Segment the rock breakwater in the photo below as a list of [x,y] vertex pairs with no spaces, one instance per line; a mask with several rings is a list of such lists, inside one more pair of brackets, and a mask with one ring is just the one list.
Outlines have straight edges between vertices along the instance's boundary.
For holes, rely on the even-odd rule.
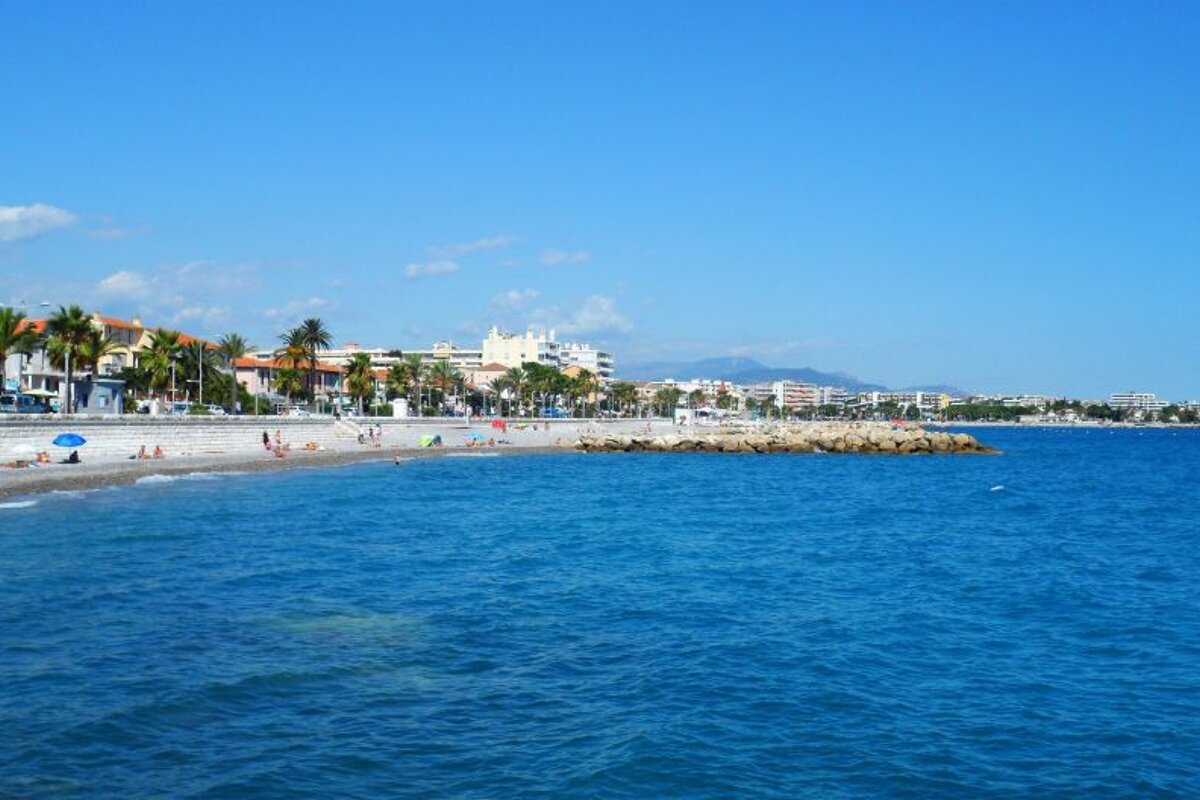
[[855,453],[896,455],[917,454],[992,453],[996,450],[981,444],[972,435],[927,430],[914,426],[860,422],[856,423],[814,423],[769,427],[725,428],[709,431],[690,430],[662,435],[601,435],[580,437],[576,445],[577,449],[589,452],[638,451],[663,452],[790,453]]

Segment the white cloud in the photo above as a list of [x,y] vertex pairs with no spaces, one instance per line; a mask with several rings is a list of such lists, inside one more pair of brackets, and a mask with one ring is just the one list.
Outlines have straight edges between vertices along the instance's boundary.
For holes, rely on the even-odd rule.
[[499,309],[512,310],[517,310],[524,307],[539,296],[540,292],[534,289],[527,289],[521,290],[515,289],[511,289],[493,297],[491,302],[492,306]]
[[558,308],[542,309],[534,312],[533,321],[538,324],[556,328],[559,333],[574,336],[580,336],[610,334],[626,334],[634,328],[633,324],[617,310],[615,300],[601,295],[594,295],[585,299],[582,305],[573,312],[564,315]]
[[540,259],[541,264],[548,266],[554,266],[576,264],[584,263],[592,259],[592,254],[586,251],[565,251],[554,249],[548,249],[542,252]]
[[304,299],[292,301],[282,306],[269,308],[264,311],[264,316],[269,320],[275,321],[281,319],[285,320],[296,319],[304,315],[326,307],[330,304],[327,299],[317,296]]
[[190,322],[199,323],[210,327],[224,323],[230,318],[231,313],[228,308],[216,306],[191,306],[182,308],[168,320],[171,326],[180,326]]
[[73,225],[77,219],[75,215],[56,207],[39,203],[26,206],[0,206],[0,242],[12,242],[34,238]]
[[431,276],[449,274],[457,271],[459,267],[455,261],[447,259],[438,260],[420,263],[409,263],[404,270],[405,277],[411,279],[423,276]]
[[430,253],[438,258],[451,259],[473,253],[495,250],[504,248],[515,242],[515,237],[504,235],[484,238],[471,242],[457,243],[446,245],[428,247]]
[[98,292],[103,296],[115,299],[141,300],[149,296],[151,289],[150,282],[142,274],[127,270],[121,270],[101,280],[97,287]]

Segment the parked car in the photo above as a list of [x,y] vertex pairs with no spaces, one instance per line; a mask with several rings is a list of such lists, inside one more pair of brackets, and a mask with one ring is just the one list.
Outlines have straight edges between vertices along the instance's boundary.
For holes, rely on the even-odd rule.
[[173,402],[167,408],[166,413],[172,415],[185,415],[189,413],[191,408],[191,402]]
[[16,393],[0,395],[0,412],[9,413],[41,414],[46,413],[47,407],[34,396]]
[[294,406],[287,409],[285,415],[291,417],[310,417],[310,412],[303,408],[296,406]]
[[206,407],[210,415],[223,416],[227,414],[226,410],[222,406],[215,404],[208,404]]

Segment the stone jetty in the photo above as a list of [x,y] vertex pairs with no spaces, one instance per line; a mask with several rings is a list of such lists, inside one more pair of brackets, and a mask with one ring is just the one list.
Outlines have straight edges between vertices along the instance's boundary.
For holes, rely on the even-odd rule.
[[905,454],[991,453],[997,451],[979,443],[972,435],[928,430],[915,426],[903,426],[890,423],[856,422],[846,423],[817,422],[774,426],[685,430],[662,435],[607,435],[581,436],[576,445],[577,449],[589,452],[634,451],[663,452],[786,453],[854,453],[900,455]]

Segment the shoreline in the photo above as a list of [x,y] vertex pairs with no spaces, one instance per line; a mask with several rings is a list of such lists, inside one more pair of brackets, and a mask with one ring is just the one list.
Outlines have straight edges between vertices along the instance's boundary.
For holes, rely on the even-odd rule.
[[260,454],[238,453],[159,460],[86,462],[75,465],[54,464],[44,467],[32,467],[21,470],[7,470],[0,485],[0,502],[20,501],[59,491],[85,491],[134,484],[146,477],[217,473],[251,474],[337,467],[360,463],[392,461],[397,458],[406,461],[461,455],[541,455],[579,452],[573,447],[535,447],[476,450],[466,448],[354,450],[294,451],[286,459],[266,458]]

